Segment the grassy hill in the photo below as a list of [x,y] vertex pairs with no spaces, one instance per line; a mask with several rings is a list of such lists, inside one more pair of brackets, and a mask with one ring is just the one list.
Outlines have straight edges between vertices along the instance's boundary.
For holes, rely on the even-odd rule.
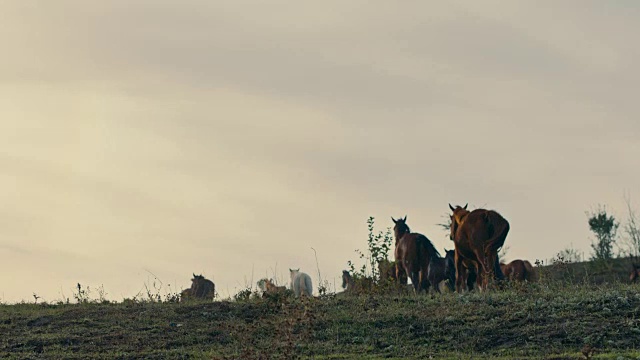
[[594,358],[640,359],[640,286],[617,282],[600,284],[571,281],[567,274],[594,274],[583,263],[541,268],[541,281],[535,284],[511,285],[500,291],[479,293],[428,295],[386,294],[334,295],[302,300],[285,297],[253,298],[241,301],[223,301],[188,303],[126,301],[121,303],[41,304],[0,305],[0,359],[291,359],[299,358],[332,359],[432,358],[436,359],[497,358],[573,359],[586,358],[583,351]]

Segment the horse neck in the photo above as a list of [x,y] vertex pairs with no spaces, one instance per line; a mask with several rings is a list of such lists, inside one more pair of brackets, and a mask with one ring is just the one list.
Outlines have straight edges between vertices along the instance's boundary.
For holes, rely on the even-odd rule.
[[395,238],[396,246],[400,240],[405,236],[411,233],[409,232],[411,231],[407,230],[406,231],[402,233],[396,234]]

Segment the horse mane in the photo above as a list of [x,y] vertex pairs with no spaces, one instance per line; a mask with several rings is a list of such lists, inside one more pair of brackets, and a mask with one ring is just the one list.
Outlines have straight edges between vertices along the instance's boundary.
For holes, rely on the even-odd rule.
[[[430,259],[437,258],[441,258],[441,256],[438,250],[437,249],[429,239],[425,236],[421,234],[416,238],[416,242],[419,248],[421,245],[427,252]],[[421,262],[424,259],[420,259]],[[420,254],[420,252],[417,253]]]

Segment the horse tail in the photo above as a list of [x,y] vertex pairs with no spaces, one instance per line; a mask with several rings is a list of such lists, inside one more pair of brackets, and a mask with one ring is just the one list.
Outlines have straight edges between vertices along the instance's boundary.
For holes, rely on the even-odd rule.
[[304,289],[306,293],[309,297],[312,297],[313,291],[312,282],[311,278],[308,274],[304,274]]
[[485,214],[485,220],[490,231],[492,236],[485,244],[485,251],[489,250],[492,251],[499,252],[505,242],[507,236],[510,229],[510,225],[508,221],[498,213],[494,211],[487,211]]

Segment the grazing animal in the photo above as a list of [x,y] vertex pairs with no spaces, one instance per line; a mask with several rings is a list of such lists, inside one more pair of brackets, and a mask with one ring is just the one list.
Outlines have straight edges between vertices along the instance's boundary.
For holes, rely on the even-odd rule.
[[479,209],[468,211],[467,206],[454,208],[449,204],[450,209],[454,212],[451,216],[450,239],[454,241],[455,246],[456,290],[461,293],[467,274],[467,269],[474,269],[479,281],[479,289],[488,289],[489,281],[494,277],[501,280],[505,277],[497,263],[499,249],[503,246],[510,228],[509,222],[498,213],[492,210]]
[[278,286],[274,284],[272,279],[267,279],[266,278],[259,280],[257,283],[258,287],[263,291],[263,297],[267,295],[268,294],[283,293],[287,290],[285,286]]
[[407,277],[405,272],[403,268],[400,268],[400,280],[397,279],[396,270],[396,262],[384,259],[379,261],[378,266],[380,280],[385,281],[391,280],[398,281],[402,284],[407,284]]
[[411,232],[409,227],[406,223],[406,214],[405,217],[397,220],[391,217],[395,224],[394,228],[394,232],[396,243],[395,247],[396,273],[396,278],[400,280],[400,269],[403,268],[408,277],[410,276],[414,289],[414,293],[418,293],[423,289],[427,292],[430,284],[427,278],[429,262],[431,258],[440,257],[440,254],[428,238],[421,234]]
[[291,289],[294,293],[295,297],[306,296],[312,297],[313,290],[311,278],[308,274],[300,272],[299,273],[299,269],[290,269]]
[[640,276],[640,265],[634,264],[632,264],[632,270],[629,277],[630,281],[630,282],[635,283]]
[[185,300],[191,298],[208,299],[212,300],[215,296],[215,284],[211,281],[205,278],[201,275],[197,275],[193,274],[192,283],[191,288],[183,290],[181,293],[181,299]]
[[522,260],[516,259],[507,264],[503,263],[500,263],[500,266],[505,278],[511,281],[523,281],[527,280],[528,276],[528,272],[524,263]]
[[436,292],[440,293],[439,285],[442,281],[446,281],[446,286],[452,291],[454,291],[455,281],[455,264],[454,262],[455,250],[445,250],[445,257],[437,257],[431,258],[428,268],[428,279]]

